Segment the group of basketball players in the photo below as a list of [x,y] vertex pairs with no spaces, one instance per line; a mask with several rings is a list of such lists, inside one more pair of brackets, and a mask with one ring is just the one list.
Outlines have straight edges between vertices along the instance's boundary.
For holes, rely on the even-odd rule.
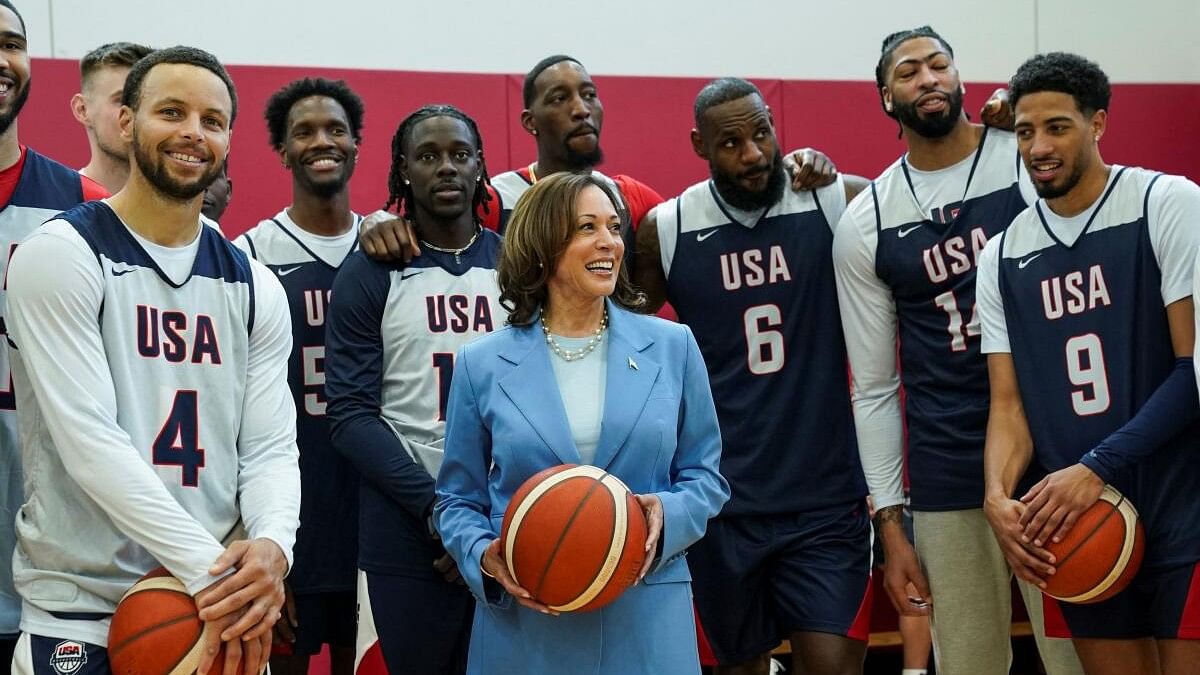
[[[872,527],[864,500],[870,492],[888,562],[884,587],[902,615],[930,615],[939,673],[985,675],[1009,670],[1010,577],[1018,576],[1047,673],[1188,673],[1200,659],[1200,540],[1190,525],[1200,486],[1194,346],[1193,267],[1200,240],[1200,188],[1186,179],[1103,163],[1098,150],[1111,94],[1105,73],[1085,58],[1058,53],[1032,57],[1014,75],[996,127],[970,123],[951,45],[928,26],[887,36],[874,74],[884,113],[897,121],[908,151],[873,181],[835,174],[819,152],[780,153],[771,112],[753,84],[732,77],[711,81],[695,98],[693,150],[710,165],[710,178],[667,200],[631,176],[608,176],[636,253],[628,271],[656,310],[667,301],[694,333],[709,370],[732,498],[689,554],[700,636],[721,675],[770,672],[770,650],[790,638],[795,673],[861,673],[868,630]],[[0,618],[15,673],[107,673],[106,622],[127,587],[161,564],[193,592],[207,628],[201,672],[227,671],[243,656],[249,671],[307,672],[308,657],[329,643],[335,675],[350,674],[356,659],[381,658],[391,673],[463,673],[475,604],[432,519],[454,355],[464,343],[505,324],[494,273],[508,213],[538,177],[599,166],[603,109],[595,84],[581,63],[562,54],[540,61],[524,79],[522,124],[538,145],[534,163],[489,178],[478,125],[459,107],[425,105],[400,122],[393,138],[387,212],[363,220],[349,205],[365,109],[343,82],[300,79],[274,93],[264,111],[271,144],[292,181],[293,200],[231,243],[200,212],[219,213],[237,90],[222,65],[202,50],[108,44],[85,57],[73,108],[93,148],[83,176],[18,143],[16,120],[30,89],[25,23],[9,0],[0,3],[0,233],[6,246],[3,330],[12,385],[0,394],[0,547]],[[1037,590],[1058,562],[1043,548],[1095,500],[1109,482],[1137,505],[1149,538],[1144,566],[1131,588],[1099,605],[1060,605]],[[906,456],[916,547],[901,528]]]

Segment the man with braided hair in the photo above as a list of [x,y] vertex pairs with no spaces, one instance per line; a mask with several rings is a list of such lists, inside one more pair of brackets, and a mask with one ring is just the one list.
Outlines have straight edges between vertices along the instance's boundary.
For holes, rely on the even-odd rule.
[[377,629],[382,656],[392,674],[436,675],[465,672],[474,601],[431,524],[435,480],[442,461],[446,405],[456,352],[468,341],[497,327],[503,319],[495,271],[501,239],[481,224],[478,213],[488,207],[487,176],[478,125],[463,112],[447,104],[421,107],[402,121],[393,139],[388,208],[394,207],[412,224],[421,255],[406,264],[374,261],[359,251],[349,256],[335,282],[327,329],[326,391],[333,444],[360,472],[360,632]]
[[364,114],[362,99],[342,81],[304,78],[291,82],[271,96],[264,110],[271,144],[285,169],[292,173],[293,203],[239,237],[234,243],[275,272],[286,293],[290,309],[293,340],[287,377],[296,408],[302,492],[301,523],[295,548],[295,563],[289,577],[285,620],[275,625],[284,652],[272,659],[272,671],[286,675],[302,675],[308,671],[308,660],[327,643],[331,648],[333,675],[348,675],[353,669],[354,646],[358,477],[344,459],[331,447],[324,389],[325,317],[330,291],[341,264],[356,247],[355,226],[361,217],[350,210],[348,182],[355,168]]

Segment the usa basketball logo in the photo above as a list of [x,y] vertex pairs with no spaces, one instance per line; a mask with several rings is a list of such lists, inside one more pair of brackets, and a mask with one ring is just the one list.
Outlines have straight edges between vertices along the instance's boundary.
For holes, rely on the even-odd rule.
[[87,661],[87,656],[84,644],[76,641],[64,641],[56,644],[50,659],[50,665],[59,673],[63,675],[72,675],[80,671]]

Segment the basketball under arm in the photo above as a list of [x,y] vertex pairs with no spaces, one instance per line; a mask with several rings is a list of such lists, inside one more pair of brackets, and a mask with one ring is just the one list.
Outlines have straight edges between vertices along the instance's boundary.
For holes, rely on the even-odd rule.
[[899,398],[900,381],[897,366],[897,316],[892,292],[877,275],[874,267],[875,241],[865,230],[874,228],[873,215],[866,224],[853,206],[842,217],[835,230],[833,254],[840,312],[852,376],[852,400],[858,446],[865,477],[876,510],[904,503],[903,478],[903,431]]

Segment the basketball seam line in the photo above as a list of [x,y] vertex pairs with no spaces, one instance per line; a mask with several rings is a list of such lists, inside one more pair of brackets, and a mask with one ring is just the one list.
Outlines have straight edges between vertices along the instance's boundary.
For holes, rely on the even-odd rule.
[[1123,494],[1120,499],[1114,504],[1112,509],[1098,522],[1086,536],[1079,540],[1079,543],[1060,560],[1056,562],[1056,567],[1064,564],[1074,556],[1092,536],[1096,534],[1107,522],[1109,519],[1118,513],[1121,503],[1125,501]]
[[[128,637],[117,645],[108,647],[108,652],[110,657],[118,653],[126,647],[132,642],[151,633],[160,629],[172,626],[179,623],[196,617],[196,615],[189,613],[144,629],[139,631]],[[179,665],[177,661],[175,665]]]
[[587,502],[601,485],[602,476],[599,480],[594,480],[584,497],[579,502],[562,529],[553,549],[544,566],[538,580],[538,586],[534,593],[534,598],[540,598],[542,589],[549,570],[559,551],[572,525]]

